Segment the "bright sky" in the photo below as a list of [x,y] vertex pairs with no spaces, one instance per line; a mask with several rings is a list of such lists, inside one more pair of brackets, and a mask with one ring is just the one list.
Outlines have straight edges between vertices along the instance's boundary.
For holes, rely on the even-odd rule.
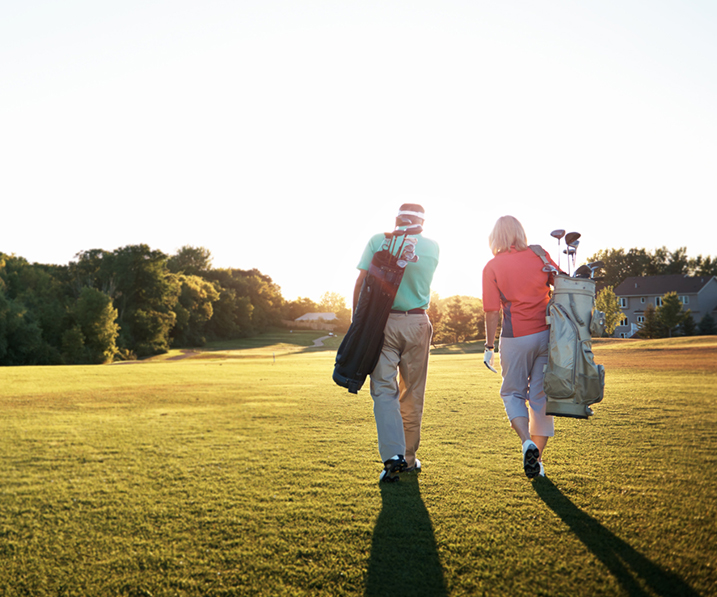
[[486,239],[497,217],[511,213],[524,223],[530,242],[542,244],[555,258],[558,244],[548,233],[557,227],[582,232],[578,263],[603,248],[687,248],[689,255],[717,255],[717,2],[710,0],[134,0],[103,2],[88,0],[0,2],[0,252],[13,253],[34,262],[67,264],[79,251],[143,243],[172,255],[184,244],[210,249],[215,267],[257,268],[281,286],[284,297],[318,299],[326,290],[351,295],[360,253],[371,234],[390,230],[401,202],[422,202],[428,214],[424,233],[441,244],[441,261],[433,285],[441,296],[481,294],[480,273],[490,254]]

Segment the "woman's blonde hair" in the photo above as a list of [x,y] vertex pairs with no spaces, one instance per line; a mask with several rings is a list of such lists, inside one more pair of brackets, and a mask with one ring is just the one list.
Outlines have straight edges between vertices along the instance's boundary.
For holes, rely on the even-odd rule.
[[496,255],[499,253],[508,251],[513,246],[519,251],[527,249],[527,238],[523,227],[519,221],[513,216],[501,216],[497,221],[492,231],[489,236],[489,244],[493,254]]

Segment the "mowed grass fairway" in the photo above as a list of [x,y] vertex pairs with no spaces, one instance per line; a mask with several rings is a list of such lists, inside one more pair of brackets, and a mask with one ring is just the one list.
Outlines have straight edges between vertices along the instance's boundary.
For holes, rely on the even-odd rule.
[[88,367],[0,368],[0,596],[9,596],[390,595],[692,596],[717,594],[717,413],[717,338],[597,342],[596,357],[607,368],[607,396],[590,421],[559,419],[545,458],[548,477],[531,482],[522,474],[520,444],[508,425],[498,393],[500,378],[483,367],[479,344],[439,348],[432,354],[421,450],[422,474],[404,474],[399,484],[381,486],[372,405],[367,386],[355,397],[330,380],[338,338],[321,348],[311,346],[321,332],[281,333],[200,352],[174,352],[150,361]]

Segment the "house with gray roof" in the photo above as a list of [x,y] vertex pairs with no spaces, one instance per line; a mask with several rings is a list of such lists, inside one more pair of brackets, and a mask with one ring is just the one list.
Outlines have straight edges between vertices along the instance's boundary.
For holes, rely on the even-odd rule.
[[714,316],[717,308],[717,278],[713,276],[689,276],[679,274],[673,275],[634,277],[629,277],[613,290],[620,303],[620,307],[625,316],[622,322],[616,329],[613,335],[617,337],[634,337],[644,320],[645,309],[650,303],[656,308],[661,306],[663,296],[669,292],[676,292],[679,297],[685,311],[690,310],[695,322],[699,322],[705,314],[710,313]]

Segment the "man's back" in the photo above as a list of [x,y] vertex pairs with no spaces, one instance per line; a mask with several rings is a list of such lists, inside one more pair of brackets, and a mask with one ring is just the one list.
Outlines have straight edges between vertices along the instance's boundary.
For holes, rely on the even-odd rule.
[[[418,257],[418,261],[408,263],[393,304],[393,310],[408,311],[414,309],[427,309],[430,301],[430,287],[439,259],[439,247],[437,242],[420,234],[410,236],[417,239],[415,253]],[[372,257],[381,247],[385,238],[384,234],[376,234],[369,241],[358,265],[359,270],[368,270]]]

